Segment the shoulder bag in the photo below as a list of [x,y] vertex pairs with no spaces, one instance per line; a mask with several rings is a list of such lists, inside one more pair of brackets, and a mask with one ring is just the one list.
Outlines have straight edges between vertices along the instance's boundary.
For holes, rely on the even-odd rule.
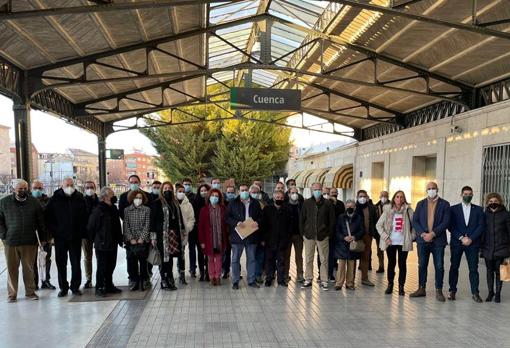
[[[349,249],[350,251],[359,253],[364,251],[365,247],[363,240],[353,240],[353,241],[349,243]],[[349,222],[347,220],[345,221],[348,233],[349,236],[353,236],[351,234]]]

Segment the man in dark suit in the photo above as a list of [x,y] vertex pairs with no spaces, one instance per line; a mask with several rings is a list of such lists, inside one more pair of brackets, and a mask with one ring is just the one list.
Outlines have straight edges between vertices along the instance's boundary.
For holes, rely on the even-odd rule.
[[450,247],[451,251],[451,264],[449,274],[449,286],[450,286],[448,299],[454,301],[456,297],[459,270],[462,254],[465,253],[468,265],[472,297],[475,302],[479,303],[483,302],[479,295],[479,279],[478,266],[481,235],[485,228],[485,216],[481,207],[471,203],[473,196],[473,191],[471,187],[465,186],[461,190],[462,203],[456,204],[450,208],[450,219],[449,230],[451,233]]
[[255,280],[256,258],[256,248],[260,238],[258,230],[253,233],[243,240],[236,231],[237,226],[242,227],[248,217],[252,218],[259,227],[262,219],[262,209],[260,204],[257,200],[250,197],[250,191],[247,185],[241,184],[239,190],[239,196],[234,200],[229,203],[225,219],[230,228],[232,251],[232,275],[233,289],[238,291],[240,276],[240,260],[244,249],[246,249],[246,265],[248,276],[248,283],[250,287],[256,288],[260,287]]
[[447,244],[446,230],[449,226],[450,212],[450,203],[438,196],[438,185],[434,182],[429,182],[426,187],[428,197],[418,202],[413,218],[413,226],[416,232],[416,237],[419,267],[419,286],[418,290],[411,294],[410,297],[422,297],[426,296],[426,290],[427,272],[430,256],[432,253],[435,272],[436,301],[444,302],[445,298],[442,291],[444,274],[444,251]]

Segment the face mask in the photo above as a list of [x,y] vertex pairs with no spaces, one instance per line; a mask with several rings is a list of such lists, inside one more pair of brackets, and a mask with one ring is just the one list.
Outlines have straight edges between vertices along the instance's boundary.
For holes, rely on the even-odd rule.
[[88,196],[93,196],[95,192],[94,189],[86,189],[85,191],[85,195]]
[[350,207],[346,209],[346,211],[348,215],[352,215],[354,212],[354,208]]
[[32,192],[32,196],[35,198],[39,198],[42,197],[43,193],[41,190],[33,190]]
[[16,193],[16,196],[20,199],[26,199],[27,195],[27,192],[25,191],[18,191],[20,192]]
[[313,193],[314,198],[317,200],[322,196],[322,194],[321,190],[314,190]]
[[247,200],[250,196],[249,192],[247,191],[241,191],[240,194],[240,198],[243,200]]
[[487,205],[489,206],[488,207],[491,209],[495,210],[500,206],[499,203],[491,203]]
[[333,194],[332,193],[331,197],[336,199],[338,196],[339,195]]
[[133,183],[131,184],[130,185],[130,189],[131,191],[135,191],[139,189],[139,184]]
[[274,200],[275,205],[280,206],[282,206],[284,204],[284,200]]
[[290,199],[294,201],[296,201],[300,198],[299,197],[297,193],[293,193],[290,195]]
[[178,192],[177,195],[177,199],[181,201],[185,198],[185,193],[183,192]]
[[209,199],[210,203],[213,205],[217,205],[219,202],[219,197],[215,196],[211,196]]
[[155,195],[159,195],[160,193],[160,189],[154,188],[152,188],[152,193]]
[[323,194],[324,199],[329,199],[330,196],[327,194]]
[[226,193],[226,197],[228,201],[234,200],[236,198],[236,194],[234,193]]
[[464,203],[467,204],[471,203],[473,196],[463,196],[462,198]]
[[380,200],[382,204],[384,204],[388,202],[388,198],[384,197],[381,197]]
[[167,201],[171,201],[173,198],[173,192],[169,190],[163,193],[164,197]]
[[260,195],[255,193],[251,193],[250,196],[252,199],[258,200],[260,199],[259,197]]
[[69,196],[73,194],[75,190],[75,188],[71,186],[70,186],[63,188],[64,193]]
[[184,186],[183,184],[186,193],[192,192],[191,191],[191,185],[187,184],[185,184]]
[[137,207],[138,207],[142,204],[143,200],[139,198],[135,198],[133,201],[134,205]]
[[206,191],[201,191],[200,194],[201,197],[204,198],[206,197],[207,193]]
[[361,198],[358,198],[358,203],[362,205],[363,205],[367,202],[367,198],[363,197],[359,197]]
[[221,184],[219,183],[214,183],[213,185],[212,183],[212,188],[220,190],[218,189],[221,189]]
[[117,198],[118,197],[114,196],[110,199],[112,205],[115,205],[117,202]]
[[428,197],[432,199],[436,197],[437,195],[437,190],[435,189],[429,189],[428,191],[427,189],[427,193]]

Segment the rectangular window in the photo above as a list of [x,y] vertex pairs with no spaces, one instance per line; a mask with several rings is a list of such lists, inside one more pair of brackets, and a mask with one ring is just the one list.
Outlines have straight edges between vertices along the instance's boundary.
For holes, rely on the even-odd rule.
[[510,205],[510,144],[502,144],[485,147],[483,150],[482,183],[482,196],[483,204],[487,194],[493,192],[499,193],[503,198],[505,206]]

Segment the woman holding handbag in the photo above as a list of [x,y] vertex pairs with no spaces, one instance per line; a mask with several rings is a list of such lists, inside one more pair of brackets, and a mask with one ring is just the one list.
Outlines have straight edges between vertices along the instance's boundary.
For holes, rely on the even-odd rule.
[[131,275],[134,285],[130,287],[131,291],[139,290],[143,291],[150,286],[147,264],[147,258],[149,250],[150,236],[149,230],[150,224],[150,208],[146,206],[148,198],[142,190],[129,191],[128,200],[129,206],[125,208],[124,213],[123,228],[124,240],[126,247],[127,261],[130,265],[129,269],[134,273]]
[[[500,268],[505,258],[510,257],[510,214],[504,206],[502,197],[497,193],[489,193],[486,198],[486,206],[485,215],[487,224],[486,229],[482,234],[482,239],[481,252],[482,256],[485,260],[487,272],[488,295],[485,302],[490,302],[494,299],[495,303],[499,303],[501,299],[502,282],[500,276]],[[496,284],[496,289],[494,293],[494,281]]]
[[408,252],[412,250],[412,244],[415,237],[415,233],[412,228],[412,223],[413,211],[407,202],[404,191],[397,191],[393,196],[391,203],[383,207],[383,212],[376,225],[377,230],[380,236],[379,248],[387,253],[388,262],[387,273],[388,285],[385,294],[390,294],[393,292],[395,273],[395,269],[398,255],[399,281],[399,295],[404,297],[405,293],[404,288],[407,270],[406,263]]
[[220,285],[220,281],[222,265],[222,256],[227,246],[228,241],[227,236],[227,226],[224,219],[225,213],[225,207],[223,203],[221,191],[217,189],[211,189],[207,196],[206,205],[201,209],[199,219],[198,232],[200,245],[203,252],[208,258],[208,271],[212,286]]
[[353,200],[347,200],[345,204],[347,211],[338,218],[336,229],[335,243],[333,255],[338,261],[338,268],[336,278],[335,290],[341,290],[344,283],[346,284],[346,289],[354,290],[354,276],[356,260],[360,259],[364,248],[362,239],[365,232],[363,225],[363,219],[361,215],[356,212],[356,202]]
[[164,290],[177,290],[173,275],[173,257],[180,257],[182,251],[181,234],[184,228],[182,215],[179,204],[174,195],[172,182],[163,183],[159,198],[153,201],[151,205],[151,237],[150,235],[152,245],[157,247],[161,255],[162,263],[160,267],[161,287]]

